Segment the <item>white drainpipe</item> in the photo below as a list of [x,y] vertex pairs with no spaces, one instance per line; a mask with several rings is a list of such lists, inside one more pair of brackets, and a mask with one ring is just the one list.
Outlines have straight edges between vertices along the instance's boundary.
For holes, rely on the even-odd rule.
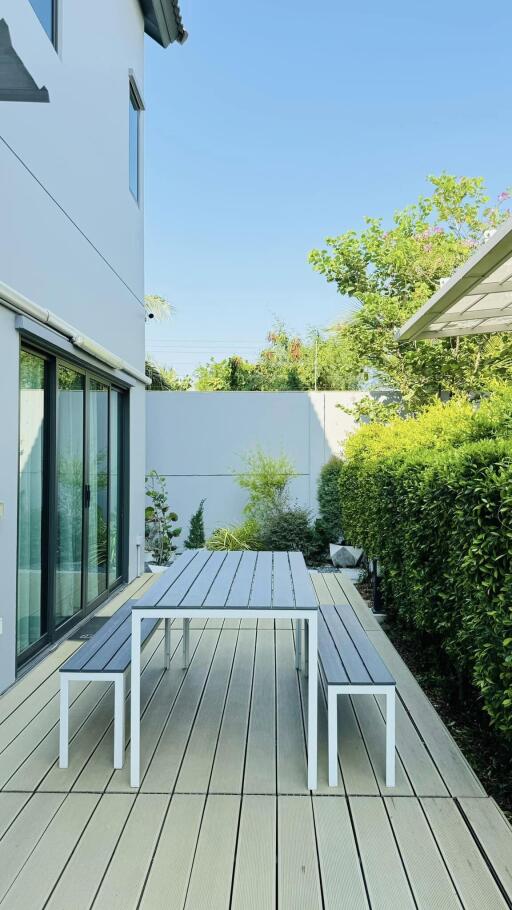
[[78,330],[48,310],[41,307],[4,283],[0,280],[0,303],[6,306],[13,311],[27,315],[41,323],[48,326],[69,339],[74,346],[84,351],[110,367],[124,372],[148,386],[152,382],[147,376],[116,355],[83,334]]

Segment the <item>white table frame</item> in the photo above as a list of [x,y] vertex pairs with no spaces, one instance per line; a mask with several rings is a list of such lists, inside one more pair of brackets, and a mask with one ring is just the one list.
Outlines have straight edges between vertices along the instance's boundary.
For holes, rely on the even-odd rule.
[[[130,783],[133,788],[140,787],[140,688],[141,666],[141,621],[147,618],[166,619],[166,653],[170,653],[170,619],[183,619],[183,644],[184,666],[189,666],[189,621],[196,618],[209,619],[262,619],[304,621],[307,626],[306,644],[308,684],[308,731],[307,742],[308,764],[308,790],[317,790],[318,721],[317,714],[318,682],[318,608],[258,608],[244,607],[216,608],[202,607],[195,609],[175,607],[148,606],[132,607],[131,676]],[[300,665],[301,645],[300,622],[295,622],[297,655],[296,666]]]

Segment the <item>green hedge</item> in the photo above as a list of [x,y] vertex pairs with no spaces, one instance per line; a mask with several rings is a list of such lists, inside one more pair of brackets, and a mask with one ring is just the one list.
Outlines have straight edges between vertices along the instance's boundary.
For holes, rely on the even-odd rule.
[[342,536],[340,480],[340,475],[343,469],[343,462],[338,457],[332,457],[322,468],[318,479],[317,494],[319,509],[319,515],[315,527],[319,545],[325,548],[330,543],[336,543]]
[[364,427],[349,440],[340,480],[342,523],[348,540],[382,562],[384,591],[388,607],[404,623],[436,637],[456,668],[468,674],[481,694],[483,705],[499,732],[512,734],[512,390],[500,388],[478,408],[463,400],[434,405],[416,419],[395,420],[387,426]]

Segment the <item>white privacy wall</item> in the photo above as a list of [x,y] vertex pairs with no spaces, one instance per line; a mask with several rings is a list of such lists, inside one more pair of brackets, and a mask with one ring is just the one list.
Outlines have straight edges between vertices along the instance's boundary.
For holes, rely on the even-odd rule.
[[356,426],[353,418],[339,408],[338,404],[349,407],[363,396],[361,392],[147,392],[146,397],[146,469],[155,469],[167,478],[170,504],[177,513],[185,536],[188,530],[190,516],[196,509],[201,499],[205,498],[205,526],[207,534],[217,527],[240,522],[247,497],[231,474],[241,468],[243,455],[258,446],[268,454],[277,455],[285,453],[293,463],[298,475],[292,482],[292,494],[299,504],[316,511],[316,485],[321,466],[334,454],[340,454],[343,442]]

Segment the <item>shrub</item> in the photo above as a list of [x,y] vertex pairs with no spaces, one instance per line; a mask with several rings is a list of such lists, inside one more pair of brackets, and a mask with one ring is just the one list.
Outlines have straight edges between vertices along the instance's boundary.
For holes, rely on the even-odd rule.
[[341,518],[341,501],[340,476],[343,469],[343,461],[333,456],[323,467],[320,473],[317,490],[317,496],[319,508],[319,516],[315,524],[315,529],[319,546],[322,550],[326,549],[329,543],[335,543],[343,537]]
[[340,480],[342,524],[351,543],[363,547],[369,556],[378,556],[382,563],[384,591],[388,607],[404,624],[435,637],[455,668],[468,675],[481,694],[482,703],[497,730],[506,735],[512,733],[512,394],[511,388],[496,388],[493,395],[477,407],[463,400],[433,405],[415,419],[396,419],[386,426],[364,427],[348,441]]
[[259,448],[245,456],[244,461],[246,470],[235,474],[238,484],[249,493],[249,499],[244,509],[245,514],[250,518],[262,522],[266,513],[275,509],[287,507],[289,495],[288,489],[289,481],[297,474],[290,460],[284,455],[273,457],[266,454]]
[[238,527],[220,528],[215,530],[206,542],[207,549],[212,550],[255,550],[260,549],[260,532],[259,525],[253,520],[248,520]]
[[261,531],[261,548],[268,550],[301,550],[307,560],[313,552],[315,542],[314,534],[311,524],[311,517],[308,510],[298,507],[283,509],[277,509],[267,515],[265,523]]
[[204,518],[204,507],[205,499],[202,499],[198,508],[191,518],[188,536],[184,544],[185,548],[191,549],[204,547],[205,543]]
[[151,470],[146,476],[146,496],[152,503],[145,508],[145,537],[147,550],[152,553],[156,565],[167,565],[176,548],[173,540],[181,534],[181,528],[172,526],[178,519],[177,514],[168,508],[166,477],[158,474],[155,470]]

